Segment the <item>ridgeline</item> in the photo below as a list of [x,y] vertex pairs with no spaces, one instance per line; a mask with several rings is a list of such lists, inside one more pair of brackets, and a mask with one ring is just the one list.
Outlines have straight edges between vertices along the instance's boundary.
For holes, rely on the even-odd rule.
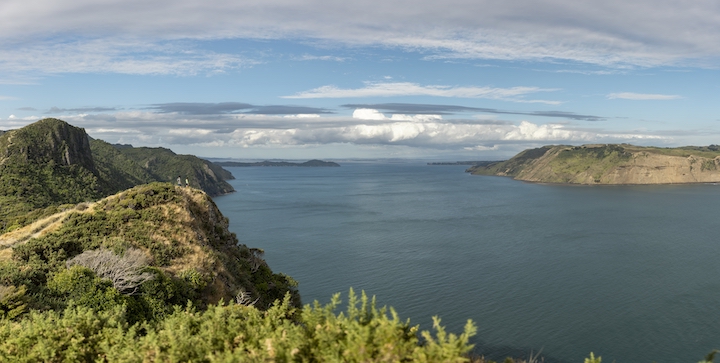
[[49,118],[41,120],[25,127],[0,133],[0,206],[0,234],[33,222],[37,219],[60,211],[63,205],[97,200],[137,185],[159,181],[174,182],[179,175],[183,182],[187,178],[191,185],[205,191],[212,196],[235,191],[225,180],[234,178],[229,172],[210,162],[191,155],[178,155],[165,148],[146,148],[116,147],[104,141],[91,139],[82,128],[72,126],[61,120]]
[[566,146],[546,146],[539,148],[526,150],[506,161],[471,167],[466,171],[476,175],[489,175],[508,176],[518,180],[547,183],[592,184],[671,184],[720,182],[720,147],[716,145],[705,147],[686,147],[672,148],[642,147],[625,144],[602,144],[600,145]]

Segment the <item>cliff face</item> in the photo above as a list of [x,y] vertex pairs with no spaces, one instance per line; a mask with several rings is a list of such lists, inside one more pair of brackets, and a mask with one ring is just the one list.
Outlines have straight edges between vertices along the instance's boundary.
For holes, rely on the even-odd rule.
[[53,163],[66,166],[77,165],[96,174],[95,167],[87,135],[83,129],[72,126],[60,120],[51,118],[41,120],[28,127],[23,128],[5,133],[0,136],[0,150],[1,154],[0,165],[9,163],[20,164],[40,164]]
[[625,145],[585,145],[576,147],[570,146],[550,146],[525,151],[509,160],[483,167],[474,167],[467,170],[473,174],[510,176],[520,180],[536,182],[586,184],[666,184],[720,182],[720,152],[717,147],[656,148]]

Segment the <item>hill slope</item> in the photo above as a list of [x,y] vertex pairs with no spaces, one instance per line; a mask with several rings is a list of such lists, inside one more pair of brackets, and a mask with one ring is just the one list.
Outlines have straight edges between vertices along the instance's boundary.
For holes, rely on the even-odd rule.
[[[137,294],[130,297],[130,303],[141,304],[140,311],[158,313],[168,312],[174,304],[185,305],[188,299],[198,306],[225,301],[234,301],[239,293],[257,300],[256,307],[267,308],[275,299],[282,299],[287,291],[291,294],[294,305],[299,306],[300,301],[295,282],[287,275],[273,273],[262,258],[262,251],[239,244],[235,235],[227,230],[228,222],[208,195],[197,189],[174,186],[168,183],[155,183],[136,187],[93,203],[81,203],[66,211],[50,216],[31,225],[0,235],[0,286],[22,288],[27,291],[27,302],[32,309],[62,309],[68,299],[79,300],[70,287],[58,288],[60,278],[76,280],[81,278],[71,274],[67,261],[90,250],[107,250],[119,256],[138,249],[155,276],[152,280],[141,285]],[[77,281],[70,283],[66,281],[68,286],[84,285]]]
[[174,181],[178,175],[189,179],[191,185],[199,187],[213,196],[234,191],[232,187],[223,180],[232,179],[232,174],[209,162],[190,155],[177,155],[168,149],[130,148],[119,149],[101,140],[91,140],[83,129],[72,126],[59,119],[44,119],[25,127],[0,134],[0,206],[0,233],[26,224],[36,219],[59,211],[61,205],[92,201],[134,186],[155,181]]
[[511,176],[518,180],[553,183],[592,184],[664,184],[720,182],[720,149],[716,146],[700,147],[662,148],[608,144],[606,145],[561,146],[547,146],[535,149],[525,150],[509,160],[488,165],[469,168],[468,172],[478,175],[490,175]]

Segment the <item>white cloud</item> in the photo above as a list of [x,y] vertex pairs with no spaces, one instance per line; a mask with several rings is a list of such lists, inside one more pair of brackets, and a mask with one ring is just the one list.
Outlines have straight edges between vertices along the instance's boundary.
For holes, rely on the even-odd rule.
[[413,96],[424,96],[470,98],[478,98],[500,100],[527,103],[541,103],[555,105],[563,103],[559,101],[539,100],[527,100],[522,97],[532,93],[557,91],[557,89],[548,89],[536,87],[520,87],[504,88],[463,86],[430,85],[425,86],[409,82],[365,82],[365,87],[354,89],[343,89],[330,85],[317,88],[290,96],[284,96],[283,98],[299,99],[316,98],[347,98],[370,97]]
[[676,95],[652,94],[645,94],[637,93],[623,92],[621,93],[612,93],[607,95],[607,99],[615,99],[638,100],[672,100],[684,98],[682,96]]
[[415,115],[397,114],[392,114],[390,118],[389,118],[377,110],[373,109],[362,108],[354,110],[352,117],[359,120],[382,120],[403,121],[426,122],[442,120],[442,115],[422,114]]

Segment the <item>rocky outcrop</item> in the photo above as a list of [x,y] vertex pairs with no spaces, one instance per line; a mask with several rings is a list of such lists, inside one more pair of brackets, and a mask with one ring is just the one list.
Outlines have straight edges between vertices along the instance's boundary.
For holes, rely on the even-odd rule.
[[479,166],[468,169],[472,174],[511,176],[518,180],[537,182],[583,184],[671,184],[720,182],[720,153],[716,147],[659,148],[609,144],[605,145],[561,146],[547,146],[542,148],[527,150],[509,160],[485,166]]
[[0,144],[3,157],[0,160],[0,164],[11,163],[34,163],[38,164],[53,163],[64,166],[77,165],[96,173],[96,171],[88,138],[84,129],[72,126],[58,119],[48,118],[39,121],[27,127],[2,134]]

